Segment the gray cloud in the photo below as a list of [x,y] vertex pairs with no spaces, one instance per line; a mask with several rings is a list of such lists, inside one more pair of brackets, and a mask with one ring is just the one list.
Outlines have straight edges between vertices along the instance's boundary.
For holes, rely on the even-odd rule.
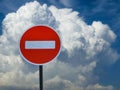
[[1,86],[0,89],[3,90],[38,90],[38,88],[33,88],[29,87],[31,88],[22,87],[18,87],[6,86]]

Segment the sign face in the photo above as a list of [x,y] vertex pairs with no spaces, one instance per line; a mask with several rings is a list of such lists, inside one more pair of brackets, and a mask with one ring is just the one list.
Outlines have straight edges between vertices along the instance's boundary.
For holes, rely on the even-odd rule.
[[51,61],[52,60],[57,56],[60,50],[61,46],[60,38],[58,34],[51,28],[47,26],[35,26],[31,28],[26,31],[23,35],[20,40],[20,52],[23,58],[29,62],[33,64],[39,65],[44,64]]

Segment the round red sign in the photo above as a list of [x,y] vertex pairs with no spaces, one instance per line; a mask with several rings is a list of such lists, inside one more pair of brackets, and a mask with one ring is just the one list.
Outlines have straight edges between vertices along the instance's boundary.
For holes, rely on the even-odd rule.
[[39,65],[44,64],[51,61],[52,60],[56,57],[60,50],[61,44],[59,35],[51,28],[47,26],[35,26],[31,28],[26,31],[22,36],[20,40],[20,52],[23,58],[29,62],[33,64]]

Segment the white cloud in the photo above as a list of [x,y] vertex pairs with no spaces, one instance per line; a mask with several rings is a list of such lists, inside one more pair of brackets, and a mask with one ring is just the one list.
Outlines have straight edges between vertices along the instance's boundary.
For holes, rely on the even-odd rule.
[[38,77],[38,72],[34,73],[30,73],[26,74],[24,73],[20,70],[15,70],[17,71],[11,71],[4,73],[0,73],[0,77],[2,77],[0,79],[1,83],[0,81],[0,86],[6,86],[21,87],[25,87],[29,88],[30,87],[34,89],[34,88],[38,88],[38,79],[37,75]]
[[93,85],[95,86],[90,86],[90,84],[87,88],[87,90],[113,90],[115,89],[111,86],[110,85],[105,87],[106,86],[102,86],[98,84]]
[[[62,5],[68,7],[70,7],[75,3],[74,0],[70,1],[72,0],[48,0],[49,2],[56,6],[58,6]],[[74,3],[73,4],[73,2],[74,2]]]
[[63,9],[59,9],[53,6],[47,7],[47,4],[41,5],[36,1],[25,4],[25,5],[21,6],[15,13],[9,13],[5,18],[3,22],[3,35],[0,36],[0,60],[1,58],[0,64],[1,68],[0,69],[0,82],[1,80],[0,86],[6,86],[25,87],[38,88],[38,67],[29,64],[22,60],[21,59],[19,53],[19,40],[24,31],[31,27],[35,25],[48,25],[52,27],[57,31],[58,31],[61,36],[62,44],[62,50],[60,56],[54,61],[45,65],[44,68],[44,78],[45,86],[46,90],[50,89],[54,90],[58,89],[63,90],[105,90],[110,89],[108,90],[113,90],[113,86],[101,86],[97,80],[97,76],[93,74],[95,66],[96,68],[97,66],[97,62],[102,62],[106,65],[108,65],[112,64],[118,59],[119,55],[110,47],[111,43],[115,41],[116,36],[109,27],[110,26],[106,25],[99,21],[95,21],[91,24],[93,25],[88,25],[83,21],[81,17],[78,16],[79,13],[70,9],[65,8]]
[[71,7],[73,3],[72,4],[70,0],[60,0],[61,4],[62,4],[67,7]]
[[79,86],[75,87],[75,85],[70,81],[61,79],[60,77],[54,77],[54,78],[45,82],[46,86],[45,89],[48,90],[48,89],[51,90],[83,90],[83,88],[81,87],[77,87]]
[[87,87],[83,87],[78,85],[76,85],[70,81],[61,79],[60,77],[54,77],[54,78],[45,82],[46,88],[45,86],[45,90],[114,90],[114,88],[113,87],[109,85],[110,86],[102,86],[98,84],[92,85],[88,85]]

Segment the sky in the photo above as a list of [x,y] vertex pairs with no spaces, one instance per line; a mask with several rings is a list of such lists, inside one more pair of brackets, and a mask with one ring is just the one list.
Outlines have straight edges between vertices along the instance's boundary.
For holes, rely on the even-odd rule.
[[0,0],[0,90],[39,90],[38,75],[38,67],[28,63],[20,57],[19,50],[19,39],[22,35],[24,31],[31,27],[35,25],[46,25],[50,26],[56,30],[60,34],[62,43],[62,48],[60,54],[56,59],[49,63],[44,66],[44,90],[119,90],[120,88],[120,57],[120,26],[119,28],[120,22],[120,0],[61,0],[36,0],[38,1],[32,0]]

